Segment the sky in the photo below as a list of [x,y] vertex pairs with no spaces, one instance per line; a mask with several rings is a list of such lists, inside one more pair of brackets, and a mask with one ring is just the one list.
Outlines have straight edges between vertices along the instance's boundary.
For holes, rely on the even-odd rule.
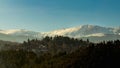
[[53,30],[65,28],[77,26],[89,24],[91,25],[95,25],[106,26],[111,27],[120,26],[120,0],[0,0],[0,29],[24,29],[37,31],[42,32],[51,31]]

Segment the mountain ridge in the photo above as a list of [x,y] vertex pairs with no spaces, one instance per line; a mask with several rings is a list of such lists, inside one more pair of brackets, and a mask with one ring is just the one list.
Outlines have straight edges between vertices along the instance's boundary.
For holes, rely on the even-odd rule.
[[[46,36],[50,36],[53,37],[57,35],[60,36],[66,36],[74,38],[83,38],[81,39],[90,38],[88,39],[94,38],[96,37],[98,41],[102,39],[98,39],[101,38],[108,37],[108,41],[109,40],[112,40],[117,39],[119,38],[120,34],[120,27],[114,27],[116,28],[112,27],[104,27],[96,25],[80,25],[80,26],[68,28],[56,30],[47,32],[37,32],[23,29],[19,29],[7,30],[0,30],[0,36],[1,34],[0,39],[0,40],[4,40],[8,41],[10,41],[14,39],[14,43],[15,41],[17,42],[21,41],[20,42],[26,41],[29,37],[29,39],[34,39],[38,38],[36,39],[41,39]],[[114,39],[113,38],[113,34],[115,37]],[[9,39],[10,40],[7,40],[7,39],[8,36]],[[102,40],[107,40],[107,38],[105,39]],[[111,35],[111,39],[109,38]],[[4,37],[6,36],[7,36],[7,37]],[[3,39],[5,38],[6,38],[6,39]],[[19,40],[20,39],[22,40]]]
[[100,33],[107,34],[119,34],[120,32],[120,31],[118,33],[118,31],[119,29],[115,30],[117,29],[113,28],[108,27],[110,28],[98,26],[90,25],[85,25],[77,27],[76,27],[64,29],[52,31],[51,32],[47,32],[49,36],[50,34],[51,36],[54,35],[63,35],[68,34],[66,35],[70,34],[72,35],[76,34],[74,35],[79,34],[80,36],[78,37],[82,36],[80,37],[85,37],[85,35],[96,34]]

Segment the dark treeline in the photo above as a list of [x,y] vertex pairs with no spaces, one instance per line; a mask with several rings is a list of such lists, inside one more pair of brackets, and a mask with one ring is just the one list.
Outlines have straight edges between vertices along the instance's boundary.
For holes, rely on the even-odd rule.
[[4,50],[0,51],[0,68],[120,68],[120,40],[106,41],[104,41],[100,43],[92,43],[88,41],[90,40],[85,41],[72,38],[59,36],[55,36],[57,37],[45,37],[44,39],[40,40],[35,39],[31,40],[25,41],[21,44],[17,45],[16,49],[14,49]]
[[30,40],[28,39],[27,43],[25,40],[22,45],[22,50],[24,48],[26,50],[32,51],[33,50],[37,53],[45,51],[49,52],[54,55],[55,54],[61,52],[65,52],[69,53],[74,51],[81,46],[84,46],[89,45],[89,41],[83,41],[81,38],[80,40],[72,38],[60,36],[50,37],[47,36],[41,40],[37,40],[37,39]]

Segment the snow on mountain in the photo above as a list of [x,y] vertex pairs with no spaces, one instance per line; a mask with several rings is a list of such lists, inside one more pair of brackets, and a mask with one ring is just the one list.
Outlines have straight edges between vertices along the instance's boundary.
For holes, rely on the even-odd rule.
[[91,36],[102,37],[106,35],[102,33],[96,33],[94,34],[87,35],[84,37],[93,37]]
[[62,29],[49,32],[42,33],[46,36],[53,36],[58,35],[63,36],[73,32],[77,31],[82,27],[74,27],[72,28]]
[[0,30],[0,33],[7,34],[12,34],[16,32],[17,32],[21,31],[19,29],[15,29],[13,30]]
[[97,39],[98,40],[105,40],[109,39],[107,40],[112,39],[110,40],[114,39],[118,39],[120,36],[120,27],[111,28],[113,27],[111,27],[107,28],[109,27],[104,27],[93,25],[81,25],[81,26],[69,28],[56,30],[48,32],[38,32],[21,29],[9,30],[0,30],[0,40],[13,41],[21,42],[27,40],[29,37],[29,39],[33,39],[38,38],[36,39],[41,39],[46,36],[51,36],[53,37],[57,35],[60,36],[66,36],[76,38],[84,38],[82,39],[88,38],[93,40]]
[[22,36],[31,36],[36,37],[41,36],[41,33],[39,32],[32,31],[21,29],[12,29],[14,30],[10,29],[12,30],[0,30],[0,33],[9,35]]
[[96,36],[100,36],[98,37],[103,36],[107,34],[118,34],[118,36],[120,32],[120,28],[110,28],[98,26],[90,25],[84,25],[80,26],[71,28],[64,29],[52,31],[50,32],[46,32],[45,35],[48,36],[46,35],[50,36],[54,36],[57,35],[66,36],[78,38],[79,37],[83,37]]

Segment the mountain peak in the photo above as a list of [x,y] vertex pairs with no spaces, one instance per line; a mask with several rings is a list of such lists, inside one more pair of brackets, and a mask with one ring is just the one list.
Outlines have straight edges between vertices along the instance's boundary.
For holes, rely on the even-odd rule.
[[103,36],[107,34],[119,34],[120,33],[120,29],[111,28],[105,27],[94,25],[81,25],[77,27],[68,28],[59,30],[52,31],[45,34],[49,36],[60,35],[64,36],[77,37],[81,37],[94,36],[98,36],[96,35],[101,36]]

